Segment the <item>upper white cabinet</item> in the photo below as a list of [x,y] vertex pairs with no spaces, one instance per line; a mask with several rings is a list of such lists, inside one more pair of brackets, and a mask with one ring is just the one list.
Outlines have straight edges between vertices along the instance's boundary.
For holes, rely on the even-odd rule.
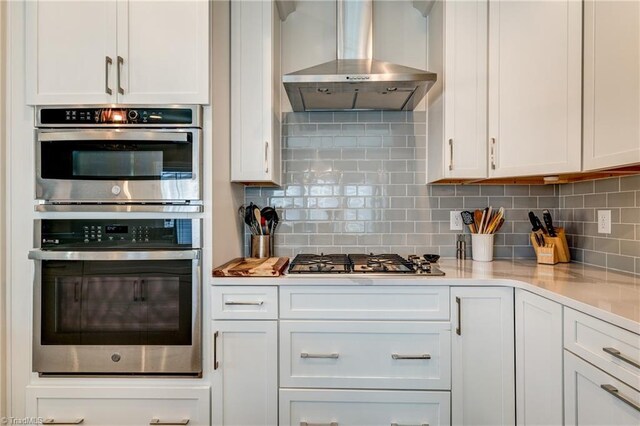
[[516,377],[516,385],[517,425],[563,425],[563,330],[562,305],[520,289],[515,289]]
[[279,185],[281,181],[281,158],[280,154],[281,122],[280,94],[281,88],[280,43],[280,19],[275,1],[231,1],[231,180],[236,182],[251,183],[269,183]]
[[582,3],[574,0],[550,1],[519,1],[497,0],[489,3],[489,145],[489,177],[506,177],[577,172],[581,171],[581,109]]
[[429,16],[428,35],[428,70],[438,73],[438,80],[428,93],[428,139],[429,149],[427,173],[429,182],[445,179],[482,178],[487,177],[487,68],[488,4],[487,0],[477,1],[439,1],[434,4]]
[[131,0],[86,2],[34,0],[27,2],[27,103],[36,105],[59,104],[140,103],[153,104],[184,103],[205,104],[209,102],[209,3],[203,0],[148,2]]
[[456,287],[451,289],[452,335],[452,381],[451,385],[452,399],[452,425],[513,425],[515,421],[514,334],[514,297],[512,288],[472,287]]
[[584,5],[584,87],[583,148],[584,170],[592,170],[629,165],[640,162],[640,1],[605,1],[585,0]]

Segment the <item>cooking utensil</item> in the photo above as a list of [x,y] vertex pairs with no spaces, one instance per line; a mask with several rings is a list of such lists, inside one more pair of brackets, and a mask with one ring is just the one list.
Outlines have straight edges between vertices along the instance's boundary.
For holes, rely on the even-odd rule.
[[480,229],[482,217],[482,210],[478,209],[477,208],[474,212],[474,220],[475,226],[477,231],[475,232],[480,232]]
[[483,208],[480,224],[478,231],[479,234],[484,233],[485,233],[486,226],[485,223],[486,219],[488,219],[487,214],[489,212],[489,208],[488,207],[484,209]]
[[256,205],[254,210],[255,211],[253,211],[257,227],[258,227],[259,233],[261,235],[263,235],[263,232],[261,224],[261,215],[260,210]]
[[477,229],[475,226],[474,218],[473,214],[469,211],[462,211],[461,214],[462,219],[464,224],[467,225],[472,233],[475,233]]
[[545,230],[541,223],[539,218],[531,211],[530,211],[528,215],[530,221],[532,225],[532,230],[533,232],[537,232],[541,229],[544,234]]
[[556,237],[557,235],[555,229],[553,225],[553,221],[550,212],[546,209],[544,210],[543,211],[543,219],[546,226],[547,232],[550,237]]

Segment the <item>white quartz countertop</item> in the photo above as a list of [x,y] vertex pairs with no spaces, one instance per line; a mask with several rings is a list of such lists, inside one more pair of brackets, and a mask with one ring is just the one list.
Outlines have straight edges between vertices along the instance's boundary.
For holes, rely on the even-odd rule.
[[454,259],[442,259],[438,267],[447,274],[442,277],[431,277],[418,275],[392,276],[381,274],[286,275],[281,277],[267,278],[259,278],[211,277],[212,285],[407,285],[484,286],[508,286],[524,289],[599,318],[634,332],[640,334],[640,277],[576,263],[551,265],[540,265],[532,260],[498,260],[491,262],[458,261]]

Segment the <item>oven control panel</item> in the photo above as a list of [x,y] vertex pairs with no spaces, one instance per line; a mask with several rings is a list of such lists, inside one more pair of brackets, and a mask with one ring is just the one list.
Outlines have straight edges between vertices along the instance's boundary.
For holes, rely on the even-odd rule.
[[93,250],[118,248],[131,249],[148,249],[152,248],[177,249],[194,247],[194,228],[192,219],[131,219],[119,220],[97,219],[42,219],[40,225],[40,244],[42,249],[51,250],[88,249]]
[[50,107],[37,107],[37,127],[62,127],[113,126],[124,127],[183,126],[200,127],[200,108],[191,106],[179,107],[145,106],[127,107],[111,106],[107,107],[103,106],[70,107],[58,106]]

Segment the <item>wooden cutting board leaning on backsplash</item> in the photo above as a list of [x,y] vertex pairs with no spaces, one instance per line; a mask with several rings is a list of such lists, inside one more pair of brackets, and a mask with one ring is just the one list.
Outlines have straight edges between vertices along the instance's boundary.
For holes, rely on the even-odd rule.
[[218,267],[213,270],[213,276],[224,277],[266,277],[281,276],[289,263],[289,258],[285,257],[271,257],[269,258],[236,258]]

